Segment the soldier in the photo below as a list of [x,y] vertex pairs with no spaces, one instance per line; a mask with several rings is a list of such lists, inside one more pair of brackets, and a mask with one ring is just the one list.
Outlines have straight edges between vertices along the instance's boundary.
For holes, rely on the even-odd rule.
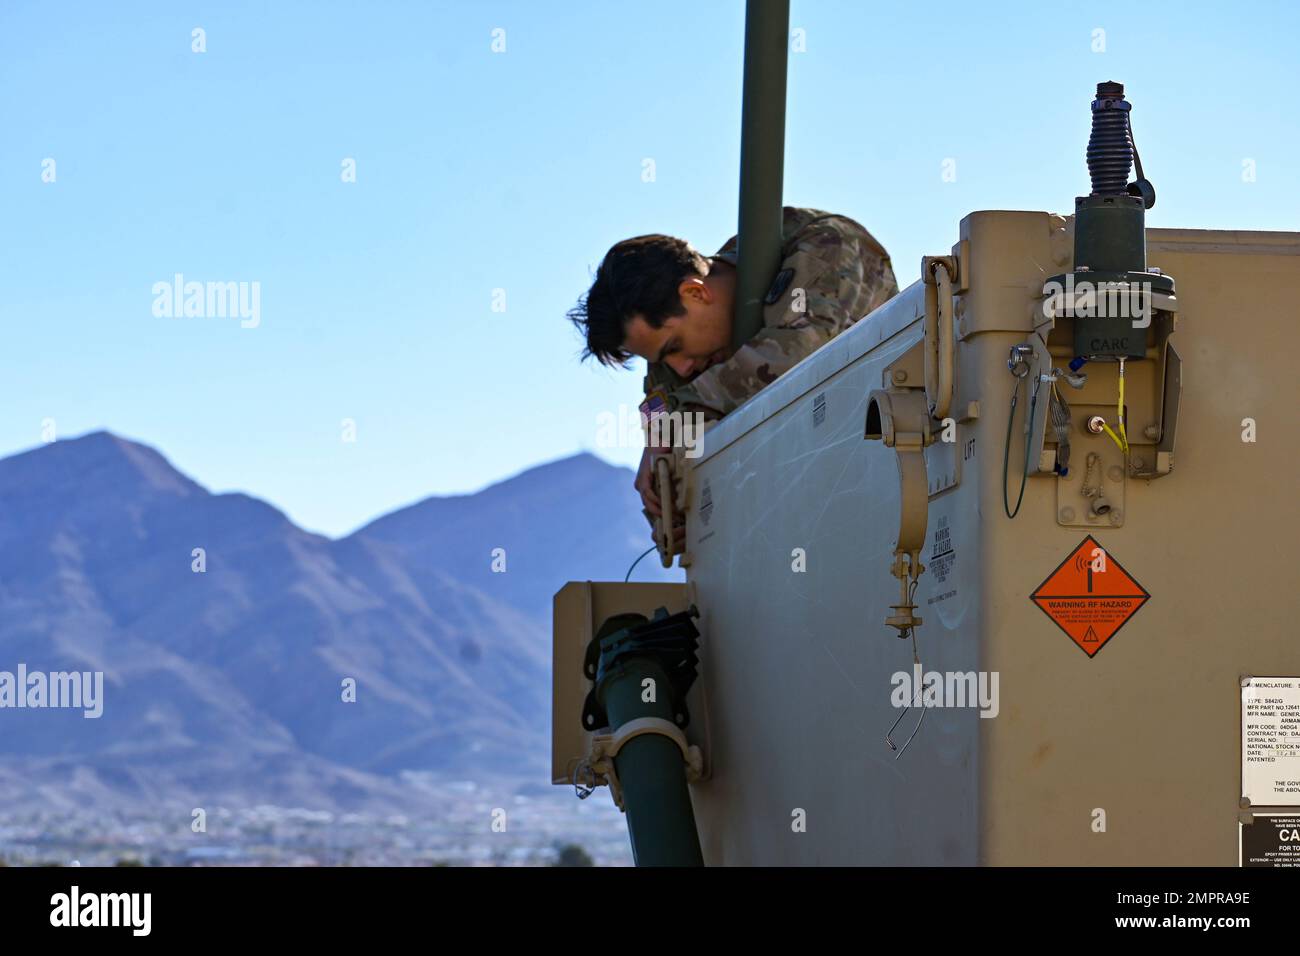
[[[590,291],[568,315],[587,338],[583,358],[594,356],[605,365],[624,368],[634,355],[647,360],[646,400],[641,407],[644,418],[662,412],[697,413],[707,420],[721,418],[842,331],[898,293],[888,254],[866,229],[852,219],[813,209],[784,207],[781,264],[764,299],[763,328],[736,351],[730,347],[735,293],[738,239],[733,236],[713,257],[704,258],[684,240],[657,234],[626,239],[611,248],[598,269]],[[635,482],[649,517],[662,513],[651,477],[653,456],[668,449],[647,446]]]

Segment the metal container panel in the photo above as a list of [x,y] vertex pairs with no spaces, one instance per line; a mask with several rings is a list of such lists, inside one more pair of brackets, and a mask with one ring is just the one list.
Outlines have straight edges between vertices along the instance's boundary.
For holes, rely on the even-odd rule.
[[[1152,596],[1095,657],[1087,657],[1028,597],[1083,539],[1085,531],[1057,524],[1056,477],[1031,475],[1018,518],[1002,514],[1002,456],[1012,379],[1006,369],[1007,349],[1028,337],[1042,279],[1068,265],[1068,221],[1043,213],[982,212],[962,220],[956,409],[978,401],[978,417],[958,424],[959,483],[931,497],[927,541],[944,521],[952,547],[943,581],[932,559],[917,591],[919,657],[926,670],[998,672],[1000,711],[986,719],[974,708],[929,709],[919,733],[898,760],[884,743],[899,713],[891,704],[891,675],[913,668],[913,645],[882,624],[899,586],[889,573],[899,494],[894,451],[862,437],[867,398],[887,366],[921,338],[922,286],[915,284],[792,370],[710,431],[689,478],[688,576],[697,594],[711,723],[711,778],[692,787],[706,861],[711,864],[1236,864],[1240,791],[1239,679],[1243,674],[1300,674],[1300,648],[1293,633],[1300,602],[1290,545],[1300,531],[1292,464],[1300,422],[1296,378],[1289,368],[1293,291],[1300,283],[1300,234],[1149,229],[1150,262],[1178,280],[1179,328],[1173,337],[1185,367],[1174,471],[1156,480],[1128,479],[1124,523],[1094,536]],[[1012,436],[1013,501],[1023,431]],[[1257,420],[1258,442],[1240,440],[1246,417]],[[907,740],[915,710],[895,730],[894,740]],[[706,488],[712,504],[705,523],[698,507]],[[795,548],[804,550],[807,570],[795,571]]]

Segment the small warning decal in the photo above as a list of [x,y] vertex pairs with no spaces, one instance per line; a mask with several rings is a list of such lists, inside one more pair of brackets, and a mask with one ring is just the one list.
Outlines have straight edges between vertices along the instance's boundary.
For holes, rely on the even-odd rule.
[[930,569],[939,583],[945,583],[955,560],[955,550],[952,539],[948,516],[941,516],[938,520],[938,524],[933,537],[933,550],[930,556]]
[[1149,593],[1089,534],[1031,595],[1031,600],[1091,658],[1097,653],[1149,598]]
[[1289,814],[1254,814],[1249,824],[1243,823],[1239,824],[1239,865],[1243,867],[1300,868],[1300,830],[1300,816]]

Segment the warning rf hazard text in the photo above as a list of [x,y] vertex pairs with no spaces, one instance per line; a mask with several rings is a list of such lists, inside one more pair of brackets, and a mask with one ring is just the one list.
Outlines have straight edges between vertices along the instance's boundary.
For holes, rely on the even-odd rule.
[[1090,657],[1094,656],[1141,607],[1151,597],[1124,568],[1089,534],[1030,596],[1037,606]]

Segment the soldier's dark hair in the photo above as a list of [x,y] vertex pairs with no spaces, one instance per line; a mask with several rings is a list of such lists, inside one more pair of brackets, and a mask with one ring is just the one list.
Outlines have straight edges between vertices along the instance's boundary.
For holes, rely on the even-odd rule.
[[651,234],[623,240],[609,250],[598,269],[590,290],[566,315],[587,338],[582,359],[594,356],[604,365],[624,368],[633,355],[623,348],[626,325],[631,317],[639,315],[652,327],[659,329],[667,318],[686,313],[677,288],[683,279],[707,274],[707,261],[685,241],[661,234]]

